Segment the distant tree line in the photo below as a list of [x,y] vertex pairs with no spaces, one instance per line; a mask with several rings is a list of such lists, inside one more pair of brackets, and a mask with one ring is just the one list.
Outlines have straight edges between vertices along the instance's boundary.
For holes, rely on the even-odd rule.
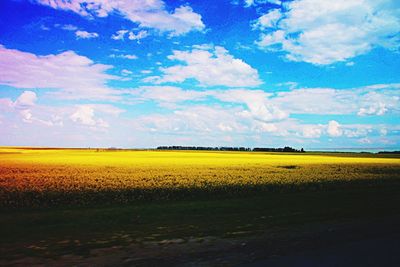
[[283,147],[285,148],[254,148],[253,151],[260,152],[298,152],[302,153],[305,152],[303,148],[302,148],[299,150],[293,148],[288,146]]
[[258,147],[251,149],[253,148],[245,147],[213,147],[193,146],[160,146],[156,148],[159,150],[197,150],[218,151],[244,151],[265,152],[297,152],[301,153],[305,152],[303,148],[299,150],[286,146],[283,148],[270,148]]
[[377,153],[379,154],[400,154],[400,151],[381,151],[379,152]]

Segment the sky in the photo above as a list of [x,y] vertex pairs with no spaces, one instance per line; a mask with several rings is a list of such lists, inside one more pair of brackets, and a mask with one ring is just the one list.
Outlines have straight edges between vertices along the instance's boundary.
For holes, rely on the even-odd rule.
[[215,1],[199,0],[171,1],[153,0],[0,0],[0,146],[94,147],[148,148],[163,145],[272,147],[318,148],[395,149],[400,148],[400,2],[396,0],[219,0]]

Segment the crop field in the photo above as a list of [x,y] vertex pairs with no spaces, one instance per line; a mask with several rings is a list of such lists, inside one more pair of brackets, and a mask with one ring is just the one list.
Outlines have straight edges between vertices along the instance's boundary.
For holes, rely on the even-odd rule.
[[340,154],[300,154],[237,152],[160,151],[123,151],[63,149],[43,149],[1,148],[0,153],[0,203],[2,207],[41,207],[63,205],[78,205],[124,203],[147,200],[190,199],[208,197],[238,196],[260,192],[279,191],[326,190],[346,187],[375,186],[400,183],[400,159]]
[[[287,153],[130,150],[66,149],[47,149],[2,147],[0,153],[0,232],[0,266],[75,266],[84,263],[89,266],[173,266],[197,263],[202,266],[231,266],[306,248],[311,249],[336,244],[340,247],[350,240],[378,236],[392,241],[395,234],[399,235],[400,209],[400,158],[395,155],[387,155],[344,153]],[[385,252],[389,246],[383,246],[379,251]]]

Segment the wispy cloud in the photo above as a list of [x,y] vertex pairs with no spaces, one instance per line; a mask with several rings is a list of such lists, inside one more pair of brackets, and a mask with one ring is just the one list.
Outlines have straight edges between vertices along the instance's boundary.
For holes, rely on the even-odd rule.
[[75,32],[76,37],[79,39],[88,39],[95,38],[99,37],[99,34],[95,32],[90,32],[78,30],[78,31]]
[[163,32],[169,32],[170,35],[175,36],[185,34],[191,31],[202,31],[205,27],[202,21],[202,17],[197,13],[188,5],[179,6],[172,11],[168,11],[164,2],[160,0],[147,1],[143,0],[124,1],[112,0],[105,1],[101,0],[72,0],[68,1],[60,0],[36,0],[37,3],[49,6],[56,9],[67,10],[72,11],[84,17],[106,17],[112,13],[121,15],[127,19],[139,24],[143,28],[151,28]]

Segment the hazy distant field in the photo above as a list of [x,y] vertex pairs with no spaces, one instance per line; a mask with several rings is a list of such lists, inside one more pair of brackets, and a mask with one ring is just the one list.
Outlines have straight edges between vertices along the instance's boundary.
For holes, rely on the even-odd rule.
[[353,154],[299,154],[240,152],[156,151],[123,151],[59,149],[53,150],[2,148],[0,152],[0,202],[3,207],[14,207],[47,206],[65,204],[79,205],[94,204],[125,203],[140,200],[191,199],[198,197],[240,196],[257,192],[282,191],[323,190],[355,186],[378,186],[382,183],[399,183],[400,173],[400,159],[376,157]]

